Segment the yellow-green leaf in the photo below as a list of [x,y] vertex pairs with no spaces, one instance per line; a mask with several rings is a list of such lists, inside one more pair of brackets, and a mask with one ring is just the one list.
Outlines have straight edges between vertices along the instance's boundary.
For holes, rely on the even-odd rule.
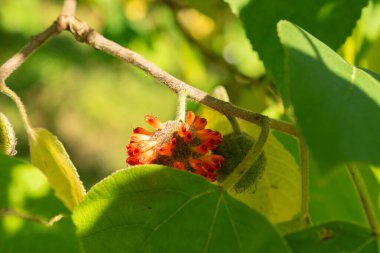
[[[281,222],[290,220],[299,213],[301,202],[301,179],[298,165],[293,157],[271,133],[264,148],[267,161],[262,179],[258,182],[256,191],[253,195],[248,193],[237,195],[236,197],[247,204],[263,213],[273,222]],[[258,126],[244,122],[242,122],[242,128],[248,133],[257,139],[260,130]]]
[[[245,203],[249,206],[256,209],[268,218],[271,222],[276,223],[290,220],[299,213],[301,202],[301,179],[298,165],[293,157],[271,133],[264,147],[264,151],[266,156],[266,166],[262,178],[257,182],[256,191],[252,193],[242,193],[230,192],[235,198]],[[201,117],[205,117],[208,121],[207,128],[219,131],[224,135],[231,132],[231,128],[226,117],[215,111],[204,107],[202,107],[198,113]],[[242,121],[240,124],[242,129],[257,140],[260,130],[258,126]]]
[[57,197],[71,210],[81,202],[85,195],[85,190],[76,170],[69,157],[64,147],[57,137],[53,135],[48,131],[44,129],[34,129],[34,135],[29,137],[31,160],[32,164],[42,170],[47,177],[50,184],[54,190]]

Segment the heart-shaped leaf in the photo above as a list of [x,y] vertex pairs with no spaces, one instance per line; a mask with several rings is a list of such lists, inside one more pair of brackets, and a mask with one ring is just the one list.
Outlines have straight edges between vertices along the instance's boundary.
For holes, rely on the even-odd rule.
[[65,205],[71,210],[85,197],[85,191],[82,183],[80,180],[76,170],[61,142],[53,135],[48,131],[44,129],[34,129],[33,136],[29,136],[29,141],[32,164],[42,170],[46,176],[57,197],[62,200]]
[[[11,157],[0,155],[0,252],[45,252],[68,253],[79,253],[79,243],[75,235],[75,227],[68,215],[68,211],[64,206],[61,201],[56,198],[45,177],[41,171],[33,166],[20,160]],[[59,214],[65,214],[61,218]]]
[[90,190],[85,199],[74,211],[73,219],[78,228],[78,235],[86,252],[96,253],[111,252],[253,252],[285,252],[290,252],[282,239],[268,221],[262,216],[244,204],[231,197],[222,189],[208,182],[203,178],[197,175],[171,168],[155,165],[133,167],[119,171],[99,183]]
[[310,149],[321,168],[326,170],[342,163],[353,162],[360,162],[380,165],[380,133],[379,129],[380,123],[380,83],[366,72],[351,65],[346,62],[330,48],[301,28],[287,21],[281,21],[278,27],[280,37],[288,56],[286,68],[287,78],[292,102],[299,127]]

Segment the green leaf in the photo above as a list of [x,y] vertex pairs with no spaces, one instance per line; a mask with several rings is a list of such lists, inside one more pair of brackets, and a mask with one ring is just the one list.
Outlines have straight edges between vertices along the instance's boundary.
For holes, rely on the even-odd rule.
[[321,168],[325,170],[346,162],[360,162],[380,165],[380,133],[379,129],[380,121],[380,85],[378,81],[362,70],[350,65],[332,50],[313,36],[297,26],[287,21],[281,21],[278,26],[280,38],[287,52],[288,58],[286,69],[288,84],[297,121],[306,142]]
[[[20,160],[2,155],[0,155],[0,252],[20,252],[24,253],[33,252],[79,253],[79,243],[75,235],[75,228],[71,220],[67,215],[68,211],[61,202],[54,195],[44,175],[35,167]],[[65,214],[65,216],[50,226],[46,224],[50,219],[60,214]],[[23,218],[16,215],[23,215]]]
[[197,175],[158,165],[132,167],[119,171],[99,183],[90,190],[85,199],[74,211],[73,219],[78,228],[78,235],[86,252],[96,253],[111,252],[252,252],[290,252],[282,239],[266,219],[255,211],[231,197],[226,192]]
[[[252,0],[240,10],[239,15],[246,31],[247,36],[253,47],[259,54],[267,70],[273,77],[280,90],[283,99],[287,106],[289,102],[289,94],[283,78],[284,54],[283,50],[277,35],[276,24],[283,19],[289,20],[303,27],[334,49],[338,49],[339,47],[351,33],[352,30],[355,26],[357,20],[360,16],[362,8],[367,5],[368,0],[358,0],[354,1],[348,0],[323,0],[305,3],[303,0]],[[233,8],[237,9],[236,2],[240,2],[238,6],[242,7],[241,0],[226,0]]]
[[336,221],[319,225],[302,230],[286,236],[285,237],[288,243],[295,253],[305,253],[303,252],[314,253],[371,253],[378,252],[378,248],[376,244],[376,236],[372,235],[370,230],[360,226],[350,223]]
[[34,135],[29,137],[30,151],[32,164],[42,170],[46,176],[57,197],[62,200],[65,205],[71,210],[85,197],[85,190],[75,168],[61,142],[53,135],[48,131],[44,129],[34,129]]
[[[268,218],[273,223],[283,222],[290,220],[299,213],[301,202],[301,179],[299,171],[299,167],[293,157],[276,138],[271,132],[264,147],[264,151],[266,159],[266,165],[262,177],[256,184],[256,191],[252,193],[239,193],[230,192],[234,197],[251,207],[257,210]],[[231,127],[226,117],[215,111],[202,106],[198,114],[208,120],[207,128],[219,131],[224,135],[232,132]],[[258,126],[241,120],[240,124],[242,129],[257,140],[260,130]]]

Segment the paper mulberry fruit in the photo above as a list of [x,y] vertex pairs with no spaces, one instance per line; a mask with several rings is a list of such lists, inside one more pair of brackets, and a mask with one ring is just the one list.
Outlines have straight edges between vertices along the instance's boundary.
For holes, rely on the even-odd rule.
[[185,122],[177,120],[162,122],[156,117],[149,115],[145,115],[144,120],[155,129],[152,132],[140,127],[135,128],[130,138],[130,142],[127,146],[127,151],[128,157],[126,161],[129,165],[150,164],[160,164],[176,168],[182,170],[186,170],[200,175],[211,181],[215,181],[217,176],[216,172],[222,168],[225,158],[221,155],[212,153],[222,141],[222,136],[219,132],[209,129],[205,129],[208,120],[197,116],[190,110],[187,114]]

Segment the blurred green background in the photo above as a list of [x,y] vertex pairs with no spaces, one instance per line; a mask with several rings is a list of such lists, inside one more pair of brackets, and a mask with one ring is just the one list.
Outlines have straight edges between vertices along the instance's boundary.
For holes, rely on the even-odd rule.
[[[146,113],[154,114],[164,121],[174,118],[176,107],[176,95],[138,69],[119,60],[78,42],[69,34],[65,32],[52,39],[33,55],[7,80],[7,84],[19,94],[25,104],[33,126],[47,128],[63,142],[87,188],[115,170],[125,167],[126,152],[125,147],[134,126],[148,127],[142,118]],[[245,37],[241,24],[223,1],[135,0],[84,0],[79,2],[76,17],[85,21],[103,35],[139,53],[179,79],[208,92],[218,85],[225,86],[233,103],[257,112],[262,112],[273,117],[283,118],[283,110],[277,90],[269,77],[265,75],[265,69]],[[29,39],[49,26],[60,13],[62,0],[1,0],[0,15],[0,62],[2,63],[26,44]],[[380,72],[379,50],[380,10],[378,1],[374,0],[364,14],[353,34],[339,52],[351,63]],[[15,106],[6,96],[0,96],[0,110],[7,115],[14,126],[18,137],[18,157],[29,159],[26,134]],[[195,110],[199,105],[190,103],[189,108]],[[287,119],[292,118],[290,110]]]

